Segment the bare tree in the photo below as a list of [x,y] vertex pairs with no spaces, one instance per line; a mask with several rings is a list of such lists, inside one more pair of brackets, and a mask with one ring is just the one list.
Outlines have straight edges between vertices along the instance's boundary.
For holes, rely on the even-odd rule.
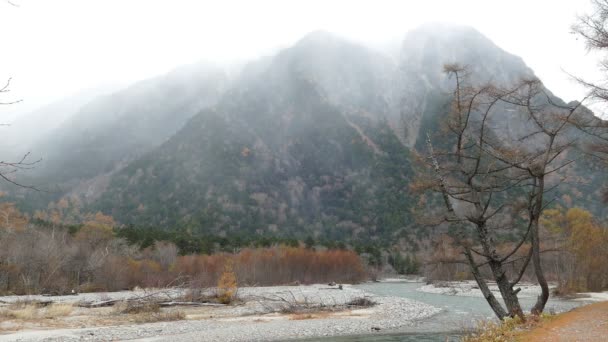
[[[16,161],[8,161],[0,160],[0,179],[20,187],[29,189],[38,190],[36,187],[20,183],[11,178],[13,174],[20,170],[31,169],[42,160],[32,160],[29,152]],[[11,91],[10,85],[11,85],[12,78],[8,78],[4,86],[0,87],[0,96],[4,96]],[[22,101],[22,99],[5,101],[0,98],[0,106],[16,104]],[[8,0],[7,3],[18,8],[18,4],[12,1]],[[9,126],[6,124],[1,124],[1,126]]]
[[[8,161],[0,160],[0,178],[14,185],[25,188],[39,190],[35,187],[30,185],[26,185],[18,182],[11,178],[11,175],[14,174],[20,170],[30,169],[40,162],[40,160],[32,160],[30,157],[30,153],[28,152],[19,159],[15,161]],[[10,86],[12,78],[9,78],[3,87],[0,88],[0,95],[4,95],[10,92]],[[17,100],[1,101],[0,99],[0,105],[10,105],[18,103],[23,100]],[[2,124],[2,126],[9,126],[6,124]]]
[[[539,218],[551,199],[547,200],[547,196],[559,183],[557,173],[573,163],[566,153],[577,144],[576,135],[570,134],[572,121],[580,114],[580,102],[570,106],[559,103],[545,91],[541,83],[534,79],[524,80],[506,89],[489,84],[473,87],[468,68],[455,64],[445,66],[444,71],[456,82],[452,104],[445,126],[453,144],[442,151],[435,147],[429,134],[427,141],[429,163],[435,175],[435,180],[429,187],[439,193],[445,208],[443,220],[457,227],[456,240],[461,246],[467,263],[482,293],[499,319],[517,316],[524,318],[517,295],[519,291],[516,287],[531,261],[542,292],[532,310],[533,315],[541,313],[549,297],[549,288],[543,272],[540,256]],[[497,237],[502,230],[518,233],[519,237],[509,252],[498,253]],[[490,290],[479,269],[488,266],[506,306],[506,311]],[[517,120],[525,122],[522,131],[510,132],[498,126],[502,120]],[[520,268],[509,277],[506,271],[506,265],[513,265],[521,261]],[[517,252],[525,245],[531,246],[523,259]]]

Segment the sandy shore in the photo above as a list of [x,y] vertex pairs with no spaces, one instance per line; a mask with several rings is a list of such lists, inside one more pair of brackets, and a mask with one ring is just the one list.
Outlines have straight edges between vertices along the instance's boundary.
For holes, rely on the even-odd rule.
[[[80,309],[59,321],[44,324],[27,322],[0,325],[6,334],[0,335],[0,341],[100,341],[123,340],[158,341],[267,341],[342,335],[352,335],[369,333],[407,326],[438,313],[440,309],[415,301],[397,297],[380,297],[348,285],[342,291],[325,285],[302,286],[252,287],[239,289],[240,304],[220,307],[170,308],[183,310],[186,319],[178,321],[136,324],[125,321],[116,321],[110,308],[96,309]],[[82,294],[75,296],[51,297],[55,301],[70,303],[129,298],[133,296],[149,295],[151,291]],[[344,304],[362,296],[378,303],[374,307],[344,309]],[[285,307],[297,302],[311,309],[305,313],[288,313]],[[0,297],[3,302],[23,301],[23,296]],[[179,295],[180,289],[171,294],[163,293],[158,295],[168,296]],[[48,297],[30,296],[26,299],[51,299]],[[18,327],[18,331],[6,331]]]

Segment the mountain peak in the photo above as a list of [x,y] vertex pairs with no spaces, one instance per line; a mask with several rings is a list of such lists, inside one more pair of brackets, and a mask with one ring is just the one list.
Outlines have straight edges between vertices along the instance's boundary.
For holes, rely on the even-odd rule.
[[307,34],[300,39],[296,44],[296,46],[314,44],[320,44],[334,42],[341,40],[338,36],[325,30],[316,30]]
[[460,25],[441,23],[427,23],[409,32],[404,39],[401,51],[401,61],[417,71],[421,68],[435,73],[435,77],[441,78],[443,64],[457,63],[469,66],[482,83],[491,79],[499,84],[512,84],[524,77],[530,77],[534,74],[520,57],[509,53],[498,46],[482,33],[473,27]]
[[498,46],[482,33],[473,27],[446,23],[436,22],[438,23],[426,23],[407,33],[404,39],[403,45],[403,49],[411,49],[413,45],[427,44],[440,45],[444,47],[454,47],[458,46],[462,49],[481,49],[485,50],[492,49],[497,49],[503,51]]

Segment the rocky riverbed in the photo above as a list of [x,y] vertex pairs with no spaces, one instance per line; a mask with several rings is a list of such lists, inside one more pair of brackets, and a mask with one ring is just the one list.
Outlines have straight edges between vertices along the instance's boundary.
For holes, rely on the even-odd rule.
[[[417,321],[431,316],[441,311],[435,307],[405,298],[377,296],[345,284],[342,290],[325,285],[303,286],[249,287],[239,289],[240,302],[234,305],[201,307],[173,307],[165,310],[182,310],[184,319],[176,321],[135,324],[126,317],[118,316],[109,308],[87,309],[79,308],[68,315],[49,322],[31,322],[14,320],[8,324],[4,322],[0,326],[4,331],[0,341],[109,341],[113,340],[172,341],[262,341],[373,333],[411,325]],[[66,304],[82,302],[131,298],[144,295],[177,296],[184,290],[174,289],[168,293],[164,290],[158,292],[148,291],[123,292],[55,297],[50,298]],[[360,298],[375,302],[374,306],[366,307],[347,305]],[[27,298],[15,296],[0,298],[4,302],[23,301]],[[29,297],[27,299],[46,299],[50,297]]]

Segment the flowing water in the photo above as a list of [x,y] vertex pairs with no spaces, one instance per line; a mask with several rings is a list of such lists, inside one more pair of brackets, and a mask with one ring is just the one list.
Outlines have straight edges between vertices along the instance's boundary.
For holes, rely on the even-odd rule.
[[[396,296],[411,299],[437,307],[442,308],[442,312],[429,318],[422,320],[411,325],[389,333],[358,336],[333,337],[320,340],[328,342],[411,342],[415,341],[432,342],[458,341],[462,331],[475,327],[480,320],[493,319],[493,313],[484,299],[479,297],[470,297],[423,293],[415,290],[423,285],[422,283],[390,282],[386,283],[370,283],[359,285],[357,287],[381,296]],[[546,307],[546,312],[559,312],[566,311],[587,303],[583,301],[562,300],[551,298]],[[529,297],[520,299],[523,306],[528,312],[537,298]]]

